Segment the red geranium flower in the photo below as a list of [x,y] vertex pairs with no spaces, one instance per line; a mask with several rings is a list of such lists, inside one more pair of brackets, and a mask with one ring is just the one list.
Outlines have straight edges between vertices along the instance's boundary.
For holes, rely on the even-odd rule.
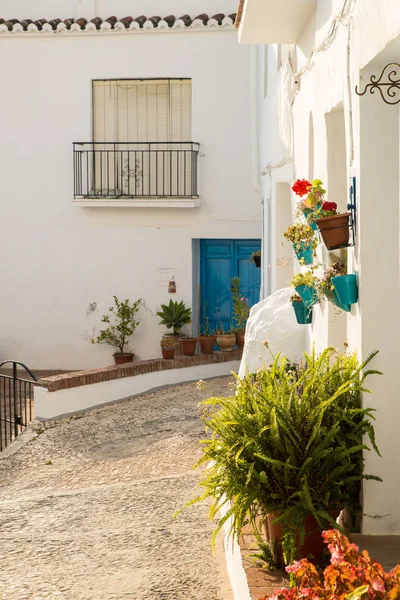
[[309,192],[312,188],[312,184],[308,181],[304,179],[302,180],[298,179],[294,184],[292,188],[292,189],[295,193],[301,197],[309,193]]
[[322,205],[321,209],[324,211],[327,211],[336,212],[337,208],[337,204],[334,202],[324,202]]

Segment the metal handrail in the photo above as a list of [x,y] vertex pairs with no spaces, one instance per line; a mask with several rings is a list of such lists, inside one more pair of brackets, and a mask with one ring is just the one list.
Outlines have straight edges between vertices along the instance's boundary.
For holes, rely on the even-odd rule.
[[[12,363],[14,367],[14,365],[18,365],[24,368],[31,378],[37,383],[38,379],[25,364],[18,361],[8,360],[1,362],[0,364],[0,368],[1,368],[6,364]],[[3,375],[4,377],[8,377],[9,376]]]

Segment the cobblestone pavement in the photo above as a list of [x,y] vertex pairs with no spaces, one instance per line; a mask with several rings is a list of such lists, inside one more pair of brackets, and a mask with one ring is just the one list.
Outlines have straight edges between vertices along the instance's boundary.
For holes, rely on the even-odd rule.
[[206,392],[199,392],[194,383],[166,389],[91,411],[77,417],[43,424],[36,421],[31,426],[38,434],[12,454],[14,443],[0,457],[0,599],[6,600],[230,600],[222,549],[216,559],[211,553],[210,535],[214,525],[207,520],[207,505],[197,505],[185,511],[176,519],[171,518],[174,512],[196,494],[199,472],[193,471],[192,466],[200,454],[199,439],[204,436],[197,403],[201,398],[211,395],[229,395],[229,377],[208,382]]

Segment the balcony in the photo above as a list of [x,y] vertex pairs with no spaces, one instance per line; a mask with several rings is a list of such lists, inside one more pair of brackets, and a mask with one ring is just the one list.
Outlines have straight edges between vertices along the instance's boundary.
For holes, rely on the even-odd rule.
[[74,184],[74,204],[80,206],[102,206],[173,207],[177,208],[198,206],[198,191],[197,184],[199,143],[189,142],[97,143],[77,143],[73,143]]
[[304,28],[312,13],[317,6],[317,0],[242,0],[242,11],[239,26],[239,42],[242,44],[270,44],[274,43],[295,44],[298,40]]

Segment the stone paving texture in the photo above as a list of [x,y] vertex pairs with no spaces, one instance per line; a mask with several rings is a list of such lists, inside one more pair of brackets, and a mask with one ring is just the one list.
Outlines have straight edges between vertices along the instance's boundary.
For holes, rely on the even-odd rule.
[[28,442],[13,452],[13,443],[0,457],[0,522],[1,542],[0,565],[0,600],[225,600],[231,598],[226,580],[226,569],[223,558],[212,556],[210,541],[213,524],[207,520],[208,505],[195,505],[173,520],[173,513],[195,495],[199,473],[191,468],[200,455],[199,441],[204,435],[204,428],[199,419],[198,400],[211,395],[229,395],[230,377],[207,382],[207,391],[200,392],[194,383],[162,390],[56,422],[34,422],[27,432]]

